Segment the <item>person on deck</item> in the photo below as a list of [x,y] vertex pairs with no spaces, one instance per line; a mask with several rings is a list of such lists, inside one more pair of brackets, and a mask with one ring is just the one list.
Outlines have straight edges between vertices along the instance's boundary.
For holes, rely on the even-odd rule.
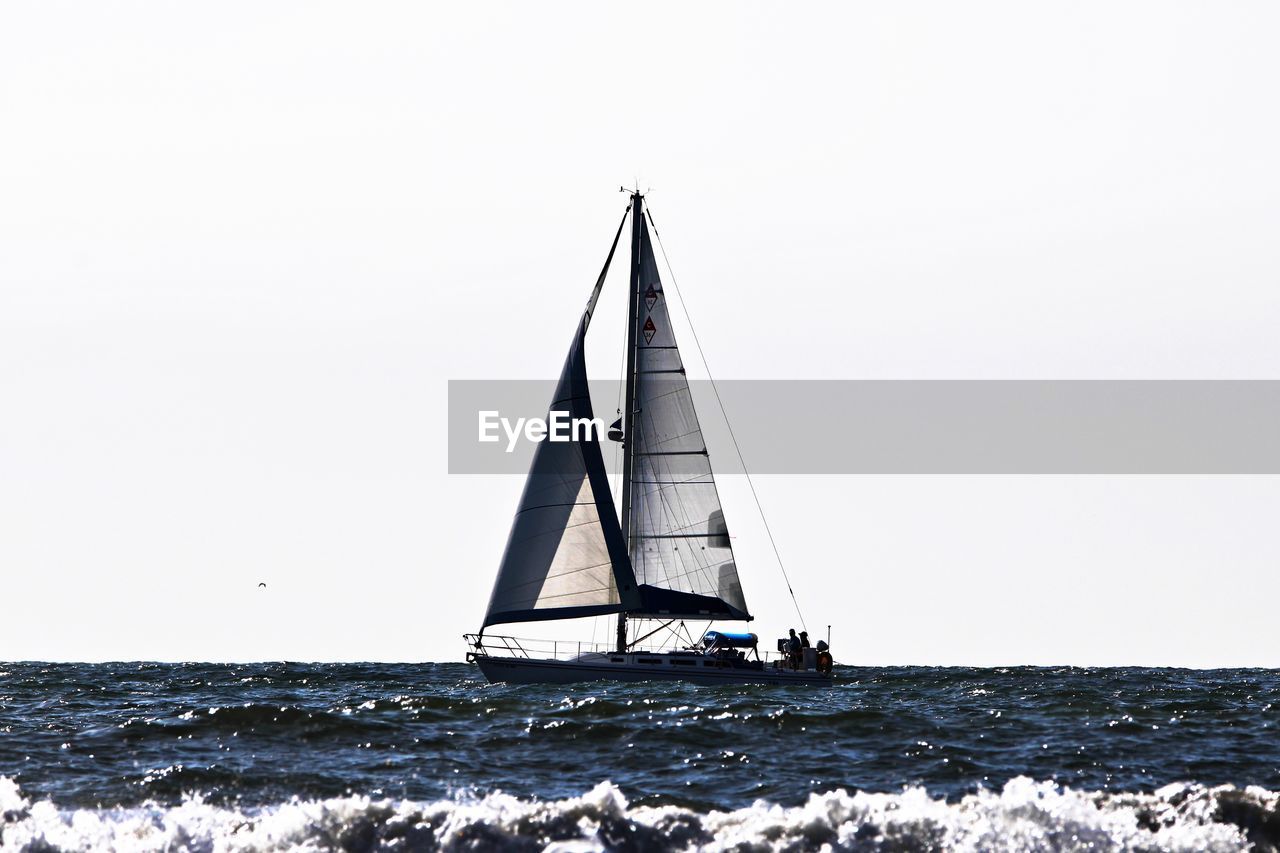
[[787,644],[787,652],[790,667],[794,670],[799,668],[802,657],[802,649],[801,642],[794,628],[789,629],[789,638]]
[[799,635],[800,640],[802,649],[810,648],[810,643],[807,631],[801,631]]

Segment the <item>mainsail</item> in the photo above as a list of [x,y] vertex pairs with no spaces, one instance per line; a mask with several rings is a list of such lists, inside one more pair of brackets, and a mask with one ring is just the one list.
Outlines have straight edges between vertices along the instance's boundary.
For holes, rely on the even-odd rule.
[[[598,441],[593,433],[584,440],[538,443],[526,485],[512,526],[483,625],[591,616],[635,609],[639,600]],[[622,223],[576,332],[549,410],[567,412],[570,418],[593,418],[585,364],[585,336],[622,229]]]
[[631,568],[639,585],[640,605],[627,611],[637,617],[750,620],[707,451],[667,309],[666,300],[638,195],[634,200],[633,275],[633,358],[631,428],[626,440],[630,464],[629,494],[625,498]]

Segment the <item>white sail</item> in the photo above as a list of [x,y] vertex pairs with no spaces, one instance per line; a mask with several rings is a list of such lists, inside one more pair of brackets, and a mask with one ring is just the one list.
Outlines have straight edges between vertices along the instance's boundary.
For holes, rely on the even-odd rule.
[[[493,589],[484,625],[577,617],[613,613],[636,606],[637,595],[599,444],[594,434],[581,441],[539,441]],[[550,410],[568,412],[571,418],[593,418],[585,364],[585,334],[618,241],[617,237],[590,298],[559,379]]]
[[734,556],[703,436],[674,334],[646,223],[637,211],[639,266],[634,335],[634,394],[631,433],[626,437],[631,460],[629,519],[629,552],[636,582],[640,585],[641,605],[633,614],[668,617],[750,619],[734,560]]

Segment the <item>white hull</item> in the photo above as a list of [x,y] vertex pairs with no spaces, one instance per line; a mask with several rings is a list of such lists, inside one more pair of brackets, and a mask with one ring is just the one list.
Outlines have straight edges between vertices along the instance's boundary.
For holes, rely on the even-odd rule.
[[826,686],[832,683],[832,677],[812,670],[793,670],[765,665],[755,668],[752,662],[728,663],[696,655],[628,653],[624,655],[588,654],[573,660],[541,659],[499,656],[476,653],[468,656],[478,665],[488,681],[525,684],[544,683],[558,684],[604,680],[629,681],[680,681],[704,685],[727,684],[753,684]]

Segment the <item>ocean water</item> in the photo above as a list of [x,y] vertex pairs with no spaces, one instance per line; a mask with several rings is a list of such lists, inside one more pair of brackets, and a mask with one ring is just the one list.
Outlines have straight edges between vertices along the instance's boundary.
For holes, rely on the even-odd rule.
[[0,849],[54,849],[631,850],[1023,850],[1268,850],[1280,847],[1280,673],[1262,670],[845,668],[832,688],[700,687],[661,683],[542,686],[488,685],[471,666],[456,664],[62,664],[0,663]]

